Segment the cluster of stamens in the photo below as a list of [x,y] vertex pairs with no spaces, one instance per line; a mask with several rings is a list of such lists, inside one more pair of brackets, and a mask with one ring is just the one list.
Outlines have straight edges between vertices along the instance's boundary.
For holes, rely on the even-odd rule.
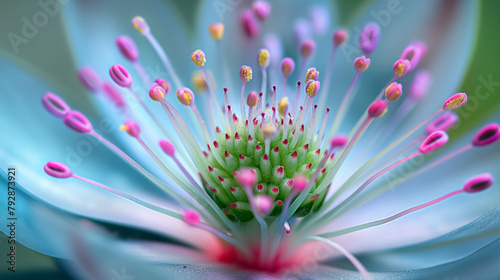
[[[315,68],[304,69],[305,81],[297,83],[296,95],[291,107],[286,92],[287,80],[296,68],[293,58],[284,58],[280,65],[284,82],[283,87],[268,88],[266,70],[270,64],[270,51],[262,48],[257,54],[257,62],[262,71],[262,91],[245,93],[245,85],[253,79],[252,67],[242,65],[239,76],[242,83],[239,116],[227,101],[228,89],[223,89],[224,105],[220,105],[213,81],[205,68],[207,60],[202,50],[195,50],[191,56],[193,63],[201,70],[195,80],[197,88],[207,93],[208,122],[213,126],[209,129],[194,102],[195,96],[191,89],[183,87],[163,50],[156,49],[173,81],[174,86],[159,77],[152,84],[138,61],[138,53],[134,42],[125,35],[117,39],[118,48],[134,66],[146,83],[150,84],[149,97],[163,107],[196,171],[191,170],[177,157],[186,157],[186,153],[177,153],[179,149],[158,120],[132,89],[132,77],[125,67],[117,64],[108,69],[110,76],[117,85],[129,90],[164,134],[166,139],[159,140],[159,146],[185,177],[178,177],[142,139],[140,125],[126,109],[126,103],[109,84],[102,82],[90,68],[84,68],[78,73],[84,85],[91,90],[105,92],[128,118],[120,128],[136,139],[163,171],[185,191],[181,194],[168,187],[122,151],[94,131],[92,125],[84,115],[71,109],[58,95],[47,93],[43,99],[43,105],[55,116],[61,118],[68,127],[79,133],[88,133],[104,143],[130,164],[187,208],[183,214],[163,209],[101,184],[76,175],[64,163],[50,162],[44,167],[47,174],[60,178],[73,177],[119,195],[151,209],[182,220],[189,224],[209,231],[239,250],[244,261],[236,261],[261,269],[274,270],[268,266],[278,265],[277,252],[283,231],[291,232],[291,217],[304,217],[296,224],[297,236],[303,236],[302,241],[313,240],[334,244],[329,238],[365,228],[386,223],[460,193],[481,191],[490,186],[493,180],[489,174],[482,174],[467,181],[464,188],[422,205],[414,207],[383,220],[314,236],[307,236],[322,225],[331,221],[374,180],[394,168],[415,157],[435,151],[448,142],[446,131],[457,122],[457,116],[450,111],[465,105],[468,97],[463,93],[454,94],[434,113],[391,144],[363,166],[328,198],[332,181],[348,155],[373,121],[384,116],[391,102],[397,101],[403,94],[403,87],[397,80],[415,69],[426,52],[425,45],[418,43],[411,44],[393,66],[394,76],[369,107],[348,136],[336,134],[344,116],[355,84],[359,77],[370,66],[370,59],[363,55],[354,61],[355,76],[342,101],[331,129],[326,129],[328,108],[319,129],[316,129],[317,115],[324,109],[325,97],[329,92],[329,81],[320,90],[319,73]],[[425,133],[418,138],[421,144],[416,152],[396,161],[373,175],[356,189],[352,189],[354,181],[375,162],[391,151],[429,121]],[[490,145],[500,139],[500,125],[490,124],[478,133],[472,143],[428,167],[428,169],[473,147]],[[256,262],[247,260],[253,248],[247,248],[237,224],[256,221],[261,229]],[[250,11],[243,13],[241,21],[250,38],[258,33],[258,20],[266,20],[271,6],[258,2],[253,8],[255,15]],[[202,142],[198,143],[182,117],[167,98],[171,88],[175,88],[178,101],[190,111],[198,122]],[[418,72],[410,89],[410,95],[405,101],[409,108],[421,99],[430,81],[426,73]],[[360,38],[362,49],[367,57],[375,48],[380,30],[371,22],[365,27]],[[133,21],[134,27],[156,46],[158,45],[144,19],[137,17]],[[315,49],[314,40],[305,40],[301,45],[302,67]],[[209,26],[209,32],[215,40],[222,40],[225,26],[218,23]],[[333,37],[334,52],[347,38],[346,30],[337,30]],[[353,191],[346,199],[340,202],[336,199],[348,189]],[[327,70],[326,80],[330,79],[332,58]],[[312,101],[319,92],[321,96],[317,106]],[[298,103],[305,92],[305,100],[302,106]],[[215,131],[215,140],[211,137],[209,131]],[[362,267],[356,267],[368,278]],[[198,203],[192,203],[189,198],[194,198]],[[403,147],[403,153],[412,150]],[[278,103],[277,95],[283,95]]]

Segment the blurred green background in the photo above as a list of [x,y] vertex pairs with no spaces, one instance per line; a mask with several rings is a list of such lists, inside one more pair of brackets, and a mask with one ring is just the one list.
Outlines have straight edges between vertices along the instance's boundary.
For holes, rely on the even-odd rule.
[[[494,0],[482,0],[479,18],[478,40],[465,78],[458,90],[476,97],[479,102],[462,107],[458,113],[462,116],[468,116],[470,111],[474,111],[474,117],[468,118],[459,128],[452,131],[450,136],[455,136],[475,125],[486,116],[500,109],[500,73],[498,65],[500,58],[500,52],[498,48],[500,44],[500,34],[498,30],[500,23],[500,1]],[[68,61],[72,61],[68,46],[64,44],[54,44],[53,34],[59,34],[64,28],[60,14],[44,29],[45,36],[39,36],[36,40],[46,40],[51,46],[52,51],[48,55],[43,57],[37,56],[36,50],[29,49],[29,45],[24,46],[23,56],[14,58],[10,43],[6,40],[0,40],[0,56],[9,60],[14,60],[29,69],[37,68],[35,66],[50,63],[54,66],[40,74],[50,80],[53,77],[72,80],[74,84],[78,83],[73,72],[68,71]],[[58,266],[56,261],[22,246],[18,246],[18,267],[16,273],[10,273],[6,270],[4,256],[6,241],[6,236],[0,233],[0,247],[2,252],[0,270],[0,279],[71,279]],[[13,28],[4,18],[12,18],[20,17],[38,10],[37,1],[24,1],[24,6],[20,7],[18,1],[2,1],[0,5],[0,35],[5,39],[7,33]],[[337,0],[337,4],[343,12],[339,15],[341,23],[345,26],[349,26],[350,21],[370,0],[351,1]],[[179,13],[183,14],[187,24],[192,25],[191,21],[193,8],[197,0],[174,1]],[[75,89],[66,88],[62,86],[59,90],[62,92]],[[65,67],[60,67],[63,63]]]

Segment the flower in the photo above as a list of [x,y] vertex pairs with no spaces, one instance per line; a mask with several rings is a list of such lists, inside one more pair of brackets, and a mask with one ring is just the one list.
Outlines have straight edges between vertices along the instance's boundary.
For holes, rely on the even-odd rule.
[[[114,61],[105,67],[115,84],[123,88],[122,94],[110,82],[84,68],[79,75],[84,85],[101,96],[102,112],[112,124],[97,121],[79,104],[51,93],[43,95],[43,105],[54,117],[35,109],[36,115],[28,114],[26,123],[37,123],[27,139],[6,142],[13,148],[14,144],[34,147],[27,140],[37,143],[38,149],[29,149],[29,159],[44,160],[44,173],[66,181],[54,181],[39,175],[42,168],[29,162],[19,147],[8,153],[8,161],[20,155],[19,172],[27,172],[31,178],[20,180],[21,224],[34,231],[20,234],[18,240],[48,255],[73,259],[74,271],[89,279],[107,279],[120,272],[146,279],[154,279],[167,275],[174,278],[193,278],[210,273],[210,278],[233,277],[263,277],[262,272],[277,277],[370,277],[374,276],[405,277],[405,266],[415,269],[415,277],[449,275],[450,269],[464,262],[495,255],[460,247],[459,254],[463,259],[454,262],[444,253],[433,259],[408,254],[420,245],[440,249],[445,242],[460,243],[458,236],[465,235],[474,241],[474,248],[496,248],[495,244],[485,247],[491,239],[473,238],[487,231],[477,229],[496,215],[496,210],[466,225],[481,212],[479,204],[496,205],[488,199],[493,178],[487,173],[472,173],[472,168],[455,166],[462,153],[471,149],[485,166],[492,165],[491,146],[500,134],[498,125],[493,123],[476,132],[463,147],[459,147],[407,175],[382,180],[381,175],[393,175],[396,167],[412,167],[411,163],[445,146],[449,138],[446,131],[455,125],[457,118],[451,111],[464,105],[468,97],[463,93],[454,93],[449,77],[459,76],[460,67],[450,67],[450,57],[459,65],[471,43],[445,49],[413,41],[404,42],[399,32],[384,45],[384,32],[392,33],[371,21],[364,21],[362,30],[343,46],[336,30],[326,42],[321,40],[330,17],[320,8],[312,8],[310,20],[296,21],[292,46],[298,54],[281,60],[279,39],[264,36],[266,24],[277,28],[290,27],[276,22],[272,13],[294,5],[268,5],[257,3],[228,16],[224,25],[203,19],[213,13],[199,14],[204,32],[199,41],[211,43],[202,36],[222,42],[244,41],[243,46],[215,45],[214,49],[225,47],[230,50],[221,50],[219,66],[212,68],[217,56],[202,44],[193,46],[193,53],[163,51],[155,37],[157,27],[145,15],[131,19],[140,36],[135,39],[150,42],[167,74],[150,77],[141,66],[144,44],[139,44],[140,57],[133,50],[133,42],[120,40],[118,47],[129,62]],[[188,64],[201,71],[205,81],[205,95],[197,97],[185,82],[191,77]],[[447,220],[432,219],[422,210],[421,217],[402,224],[414,212],[431,206],[445,199],[440,208]],[[473,3],[457,4],[455,17],[466,22],[473,20]],[[333,267],[341,267],[340,255],[350,261],[355,272],[332,268],[321,263],[325,259],[337,257]],[[330,97],[338,91],[346,90],[333,115],[325,106],[335,105]],[[408,184],[398,184],[428,169],[438,173]],[[378,62],[376,79],[386,78],[387,86],[366,79]],[[169,38],[185,50],[188,44],[179,33]],[[420,99],[428,91],[429,77],[434,78],[433,89],[437,94]],[[217,89],[207,74],[209,67],[213,72],[218,84],[228,88]],[[331,77],[344,81],[345,89],[330,82]],[[415,4],[423,10],[439,11],[435,6]],[[380,194],[394,187],[405,190],[395,194]],[[113,160],[104,150],[105,145],[119,157]],[[326,48],[334,49],[330,60],[324,57]],[[383,260],[392,256],[400,257],[401,263]],[[466,196],[458,206],[447,202]],[[136,170],[152,182],[130,174]],[[46,143],[38,140],[43,134],[50,134]],[[63,131],[61,123],[79,134]],[[332,65],[342,69],[342,73],[332,73]],[[116,119],[120,121],[121,135],[117,133]],[[400,58],[391,52],[399,46]],[[168,95],[170,88],[175,89],[176,96]],[[381,134],[369,129],[377,125]],[[153,190],[154,185],[169,195]],[[62,131],[54,133],[57,122]],[[63,148],[66,154],[52,153]],[[40,151],[40,144],[51,153]],[[411,89],[405,97],[403,87]],[[180,28],[174,19],[171,27]],[[352,131],[346,136],[335,133]],[[485,190],[482,194],[464,195]],[[351,42],[360,40],[358,48]],[[262,57],[261,47],[268,53]],[[409,109],[418,106],[420,112]]]

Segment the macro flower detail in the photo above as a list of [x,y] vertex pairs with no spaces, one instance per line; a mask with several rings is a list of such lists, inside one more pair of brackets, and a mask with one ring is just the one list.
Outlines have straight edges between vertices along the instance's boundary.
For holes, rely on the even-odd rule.
[[[249,4],[231,6],[238,11],[221,22],[204,22],[203,31],[210,41],[199,39],[199,45],[182,44],[190,53],[172,53],[157,36],[162,31],[146,14],[131,18],[132,33],[109,39],[124,60],[114,61],[102,69],[83,65],[76,74],[83,87],[94,94],[107,117],[117,123],[108,133],[87,108],[55,93],[45,91],[38,105],[49,113],[38,117],[57,122],[72,130],[63,132],[108,149],[128,170],[109,180],[95,174],[85,161],[77,164],[57,158],[42,158],[46,163],[37,167],[67,191],[75,184],[112,199],[105,207],[93,206],[91,215],[63,213],[62,255],[77,260],[75,274],[84,279],[103,279],[121,269],[118,264],[144,272],[138,279],[165,277],[193,279],[200,277],[238,279],[330,279],[336,277],[359,279],[405,278],[404,265],[394,267],[404,272],[392,274],[390,265],[378,271],[375,263],[387,261],[384,254],[411,254],[413,244],[446,243],[442,235],[467,224],[452,214],[451,201],[474,201],[495,191],[495,175],[483,170],[469,175],[468,166],[456,167],[457,159],[465,154],[489,153],[500,138],[500,126],[496,121],[475,129],[475,135],[466,134],[467,143],[458,140],[453,130],[463,120],[457,112],[471,99],[465,92],[431,92],[433,85],[442,83],[428,67],[428,59],[435,59],[434,45],[416,37],[382,61],[378,55],[386,39],[384,25],[368,19],[355,33],[340,27],[329,31],[329,14],[320,6],[310,9],[310,18],[286,27],[292,34],[294,44],[285,48],[279,45],[287,40],[266,32],[275,27],[271,22],[281,6],[268,1],[254,1]],[[403,221],[415,215],[423,218],[415,219],[408,230],[398,229],[391,234],[410,236],[401,244],[378,243],[377,230]],[[420,174],[442,169],[449,165],[454,167],[450,180],[429,178],[425,183],[404,184]],[[433,207],[449,212],[450,226],[427,225],[425,219],[432,216]],[[167,72],[151,74],[150,65],[141,65],[152,55]],[[124,188],[132,169],[141,175],[143,184]],[[432,275],[432,270],[420,272],[428,263],[416,265],[415,278]],[[124,223],[106,221],[106,206]],[[374,87],[369,76],[375,71],[383,85]],[[419,227],[426,233],[411,243]],[[85,197],[86,202],[91,205],[102,198]],[[61,211],[50,206],[44,216]],[[222,49],[226,41],[235,43],[229,50]],[[366,243],[373,243],[375,249],[362,250]],[[38,201],[37,194],[28,192],[28,197]],[[460,242],[450,232],[452,243]],[[351,57],[352,42],[357,50]],[[480,211],[468,216],[470,222]],[[116,262],[107,260],[119,255]],[[242,55],[232,58],[233,51]]]

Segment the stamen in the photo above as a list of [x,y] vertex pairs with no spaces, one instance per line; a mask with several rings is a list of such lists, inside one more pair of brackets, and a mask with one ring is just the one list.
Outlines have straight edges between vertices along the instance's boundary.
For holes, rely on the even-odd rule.
[[242,82],[241,92],[240,97],[240,101],[241,115],[244,123],[245,119],[246,121],[245,104],[245,100],[244,95],[246,83],[252,79],[252,68],[249,66],[243,65],[240,69],[240,78]]
[[65,114],[65,115],[63,120],[65,125],[76,132],[81,133],[88,133],[92,131],[93,127],[89,120],[81,112],[75,111],[70,111]]
[[[334,122],[330,130],[329,137],[333,136],[337,131],[344,118],[346,112],[348,108],[348,101],[352,91],[361,73],[366,70],[370,63],[370,59],[365,57],[366,56],[362,56],[355,59],[354,66],[356,73],[343,98],[340,106],[335,117]],[[323,101],[327,101],[324,98]]]
[[392,82],[385,90],[385,97],[386,97],[388,101],[394,101],[398,99],[401,95],[403,91],[402,89],[402,85],[396,82]]
[[93,69],[88,66],[86,66],[81,68],[78,72],[78,76],[83,85],[89,90],[94,92],[99,90],[102,86],[102,82],[99,77],[93,70]]
[[126,68],[121,65],[117,64],[116,64],[109,68],[109,73],[114,82],[121,87],[128,88],[132,85],[133,79],[129,72],[128,72]]
[[224,27],[223,23],[212,23],[214,24],[210,24],[208,28],[209,32],[213,39],[217,41],[221,40],[224,34]]
[[424,56],[426,52],[426,45],[422,42],[417,42],[408,46],[403,52],[401,56],[401,60],[407,60],[410,62],[410,66],[408,70],[409,71],[413,71],[418,65],[420,61]]
[[429,135],[434,132],[437,131],[447,131],[456,124],[458,120],[458,116],[455,112],[445,111],[442,115],[437,117],[437,118],[430,122],[426,128],[426,132],[428,136]]
[[[248,118],[249,121],[253,120],[253,112],[255,105],[256,107],[259,101],[259,98],[256,92],[255,91],[251,91],[247,97],[247,98],[246,102],[249,107]],[[254,135],[254,125],[252,121],[248,126],[249,130],[249,134],[252,138]]]
[[360,36],[359,39],[360,46],[363,52],[367,55],[371,54],[373,52],[377,45],[379,40],[380,32],[380,28],[378,24],[374,22],[369,22],[371,23],[366,24],[362,31]]
[[271,6],[269,2],[265,1],[254,1],[252,5],[252,9],[255,14],[261,21],[265,21],[269,15],[271,11]]
[[62,178],[60,179],[72,177],[73,174],[70,168],[66,165],[62,163],[53,161],[49,161],[44,167],[44,171],[49,175],[56,178]]
[[283,59],[281,63],[281,70],[284,77],[284,81],[283,96],[286,96],[286,85],[288,77],[292,74],[295,68],[295,63],[293,59],[289,57],[287,57]]
[[293,105],[292,114],[293,118],[294,117],[296,116],[296,112],[298,104],[300,97],[300,91],[301,83],[299,80],[297,83],[297,88],[295,97]]
[[406,75],[410,69],[410,63],[408,60],[404,59],[405,60],[399,59],[401,60],[396,61],[393,67],[393,71],[395,75],[399,78],[400,78]]
[[315,69],[317,68],[310,68],[308,69],[307,69],[305,78],[304,82],[306,82],[306,84],[309,80],[313,80],[317,81],[318,80],[319,72]]
[[248,8],[241,13],[240,18],[241,23],[243,28],[243,30],[248,37],[252,39],[256,37],[258,35],[259,31],[259,25],[257,20],[253,14]]
[[306,93],[311,97],[315,97],[317,94],[320,88],[320,83],[319,81],[311,80],[307,82],[306,87]]
[[446,100],[443,105],[443,108],[447,110],[454,110],[459,108],[463,106],[467,101],[467,95],[464,93],[457,93],[453,95]]
[[383,116],[387,111],[387,102],[386,102],[382,100],[376,100],[369,106],[368,111],[368,117],[371,118],[378,118]]
[[262,98],[264,104],[265,103],[267,90],[266,88],[267,80],[267,69],[271,61],[271,58],[268,50],[266,49],[260,49],[258,53],[257,60],[260,67],[262,71],[262,76],[261,91],[264,95]]
[[149,76],[142,65],[138,60],[139,54],[137,47],[134,41],[130,37],[126,35],[122,35],[117,38],[115,42],[120,51],[125,58],[131,62],[143,81],[144,85],[147,86],[151,84],[151,81]]
[[454,191],[443,196],[423,204],[418,205],[398,213],[389,217],[371,222],[348,228],[341,230],[320,234],[319,236],[326,238],[330,238],[341,235],[385,224],[407,215],[414,212],[431,206],[451,197],[464,192],[471,193],[482,191],[492,185],[493,179],[491,175],[487,173],[485,173],[472,178],[467,181],[462,189]]
[[486,146],[494,143],[500,139],[500,127],[498,124],[494,123],[495,124],[490,124],[486,126],[479,131],[474,138],[473,143],[474,146],[479,147]]
[[174,69],[171,64],[169,59],[167,55],[156,39],[152,34],[149,27],[146,22],[142,17],[135,17],[132,21],[133,26],[143,35],[144,35],[151,44],[157,53],[168,72],[176,87],[177,88],[181,88],[182,84]]
[[306,39],[301,43],[300,48],[300,54],[302,58],[301,63],[301,65],[299,71],[299,77],[304,74],[303,73],[305,68],[308,60],[314,52],[316,47],[315,42],[310,39]]
[[71,110],[69,106],[64,100],[57,95],[49,92],[45,94],[42,98],[42,102],[43,106],[47,109],[47,111],[56,117],[61,118],[62,118]]

